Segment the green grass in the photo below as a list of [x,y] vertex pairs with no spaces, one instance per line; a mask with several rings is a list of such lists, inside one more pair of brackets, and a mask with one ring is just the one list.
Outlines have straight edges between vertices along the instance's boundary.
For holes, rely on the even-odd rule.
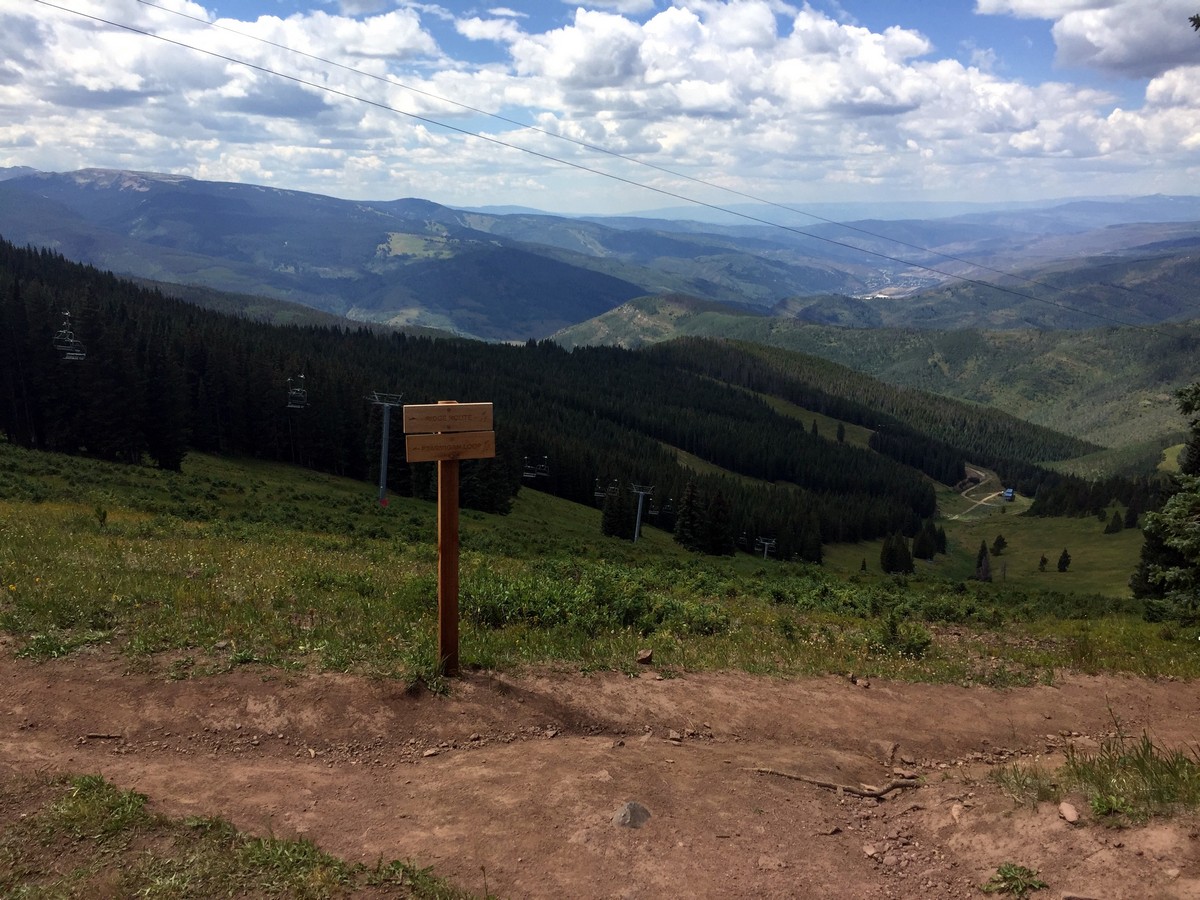
[[1098,818],[1137,821],[1171,813],[1177,808],[1196,809],[1200,804],[1200,751],[1180,748],[1166,748],[1155,745],[1144,732],[1140,739],[1132,739],[1122,734],[1105,740],[1098,751],[1092,754],[1069,750],[1064,769],[1065,777],[1086,795],[1093,814]]
[[1023,866],[1011,863],[1003,863],[998,868],[996,873],[980,889],[985,893],[1007,894],[1020,899],[1028,896],[1030,892],[1040,890],[1048,887],[1046,883],[1037,878],[1038,872]]
[[245,835],[223,820],[211,818],[170,819],[147,810],[145,795],[118,789],[97,775],[47,780],[0,779],[0,894],[17,899],[99,896],[170,898],[233,896],[300,898],[304,900],[370,895],[443,900],[473,897],[405,861],[379,862],[374,865],[350,864],[325,853],[309,841]]
[[1065,763],[1052,773],[1039,765],[1016,763],[993,770],[992,777],[1017,803],[1035,805],[1040,802],[1058,802],[1071,792],[1082,794],[1096,819],[1113,823],[1142,822],[1152,817],[1168,815],[1179,809],[1196,810],[1200,805],[1200,748],[1168,748],[1156,745],[1145,732],[1137,740],[1126,735],[1118,728],[1116,735],[1104,739],[1096,751],[1090,752],[1068,747]]
[[[1106,510],[1104,523],[1093,516],[1066,518],[1044,518],[1021,515],[1030,505],[1030,500],[1019,496],[1009,504],[998,498],[978,507],[947,488],[938,492],[939,509],[945,517],[940,523],[947,533],[949,552],[930,563],[918,561],[918,572],[929,577],[957,580],[970,579],[974,574],[976,556],[981,541],[991,547],[997,535],[1003,535],[1008,545],[1001,555],[990,558],[994,586],[1018,590],[1096,595],[1112,598],[1129,597],[1129,579],[1139,559],[1142,543],[1141,530],[1127,529],[1107,536],[1103,532],[1113,509]],[[869,574],[880,578],[879,561],[882,540],[850,545],[836,545],[825,547],[825,566],[829,571],[847,575],[858,572],[865,557]],[[1065,547],[1073,558],[1066,573],[1057,572],[1057,560]],[[972,491],[972,496],[982,497],[1000,488],[998,481]],[[1044,572],[1038,569],[1043,553],[1048,561]]]
[[[1060,668],[1190,677],[1200,674],[1200,660],[1185,651],[1196,629],[1167,629],[1141,621],[1139,605],[1115,588],[1116,574],[1136,557],[1133,532],[1103,537],[1095,520],[1031,520],[999,512],[982,521],[949,522],[952,554],[904,579],[878,574],[878,544],[828,548],[825,567],[748,556],[714,559],[686,553],[666,533],[648,526],[637,545],[599,535],[599,511],[524,489],[508,517],[462,512],[461,659],[463,666],[506,669],[545,664],[581,670],[631,670],[639,647],[653,647],[657,664],[672,670],[729,669],[785,676],[847,671],[909,679],[1005,685],[1048,681]],[[0,443],[0,628],[15,636],[18,653],[37,660],[63,656],[89,645],[107,646],[145,665],[161,664],[170,678],[197,677],[243,665],[356,672],[443,687],[435,658],[436,554],[434,504],[397,497],[383,510],[367,485],[279,465],[190,455],[182,475],[29,452]],[[991,542],[997,529],[1009,540],[1007,576],[989,585],[966,580],[980,533]],[[1037,573],[1032,554],[1046,545],[1053,560],[1065,541],[1075,559],[1069,573]],[[949,625],[969,630],[969,638],[942,642],[940,632]],[[1095,573],[1104,564],[1112,573],[1108,581]]]
[[1186,445],[1181,443],[1170,446],[1163,451],[1161,459],[1157,467],[1158,471],[1173,473],[1177,473],[1180,471],[1179,464],[1179,458],[1182,451]]

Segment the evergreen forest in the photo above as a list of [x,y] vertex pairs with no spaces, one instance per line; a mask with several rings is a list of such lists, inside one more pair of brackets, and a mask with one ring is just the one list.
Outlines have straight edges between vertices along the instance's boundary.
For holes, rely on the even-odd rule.
[[[631,486],[648,487],[642,522],[672,529],[684,509],[686,547],[723,554],[768,537],[777,557],[820,561],[822,544],[920,533],[936,511],[932,479],[950,485],[964,478],[968,462],[992,467],[1036,500],[1032,513],[1080,514],[1115,498],[1144,510],[1155,504],[1151,483],[1123,480],[1097,485],[1048,471],[1037,464],[1090,451],[1093,446],[1003,414],[911,390],[896,389],[815,357],[716,340],[683,339],[640,351],[587,347],[568,351],[548,341],[507,345],[335,325],[269,325],[197,307],[42,250],[0,242],[0,432],[17,445],[179,470],[189,449],[288,462],[369,482],[378,479],[383,414],[373,392],[402,395],[404,403],[492,401],[496,410],[497,458],[463,464],[462,504],[485,511],[505,512],[522,484],[580,503],[605,505],[609,533],[630,535],[637,502]],[[434,490],[434,464],[407,465],[396,416],[387,460],[390,491],[429,498]],[[840,441],[772,408],[771,396],[873,430],[870,449]],[[288,385],[302,376],[309,395],[305,408],[288,408]],[[66,352],[59,338],[69,329],[79,352]]]

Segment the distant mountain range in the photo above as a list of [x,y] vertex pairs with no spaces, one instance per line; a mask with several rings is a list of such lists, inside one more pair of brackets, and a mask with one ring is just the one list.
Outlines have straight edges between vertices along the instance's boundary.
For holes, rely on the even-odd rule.
[[[17,244],[53,248],[67,257],[128,276],[288,301],[362,322],[427,327],[490,340],[542,339],[649,295],[685,295],[740,311],[833,324],[867,326],[1084,328],[1111,321],[1143,323],[1188,319],[1198,314],[1193,292],[1200,253],[1200,197],[1150,197],[1080,201],[1026,208],[934,207],[959,211],[953,218],[872,219],[834,225],[774,207],[754,207],[751,216],[783,226],[626,217],[569,218],[524,211],[456,210],[424,200],[352,201],[252,185],[205,182],[181,176],[94,169],[49,174],[21,167],[0,170],[0,236]],[[956,276],[1006,284],[1007,291],[953,282]]]

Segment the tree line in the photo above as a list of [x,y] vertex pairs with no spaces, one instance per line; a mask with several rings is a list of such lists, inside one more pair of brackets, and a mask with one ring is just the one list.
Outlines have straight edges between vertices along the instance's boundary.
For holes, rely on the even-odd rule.
[[[495,404],[498,456],[463,466],[463,505],[504,513],[523,483],[523,458],[548,459],[548,471],[535,486],[576,502],[597,503],[597,485],[617,481],[623,493],[633,481],[655,486],[656,507],[680,506],[688,483],[726,518],[721,531],[744,543],[766,535],[777,541],[780,556],[819,559],[821,542],[868,539],[902,530],[911,534],[936,510],[933,488],[917,472],[881,455],[820,438],[740,389],[650,354],[606,348],[563,349],[546,341],[517,346],[425,337],[345,326],[274,326],[205,310],[42,250],[20,248],[0,240],[0,433],[21,446],[137,463],[146,460],[178,472],[190,450],[278,460],[367,481],[377,478],[383,410],[366,399],[374,391],[402,394],[405,403],[490,400]],[[433,464],[407,465],[397,416],[394,420],[387,478],[394,493],[431,496]],[[87,354],[70,360],[54,345],[66,312],[72,313],[72,327]],[[305,375],[308,407],[287,408],[287,382]]]

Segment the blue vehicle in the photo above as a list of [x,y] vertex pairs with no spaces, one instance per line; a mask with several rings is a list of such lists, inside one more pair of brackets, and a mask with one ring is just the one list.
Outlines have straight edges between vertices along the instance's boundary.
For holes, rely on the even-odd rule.
[[1008,488],[1004,490],[1003,495],[1005,501],[1010,502],[1014,501],[1015,497],[1015,490],[1012,488]]

